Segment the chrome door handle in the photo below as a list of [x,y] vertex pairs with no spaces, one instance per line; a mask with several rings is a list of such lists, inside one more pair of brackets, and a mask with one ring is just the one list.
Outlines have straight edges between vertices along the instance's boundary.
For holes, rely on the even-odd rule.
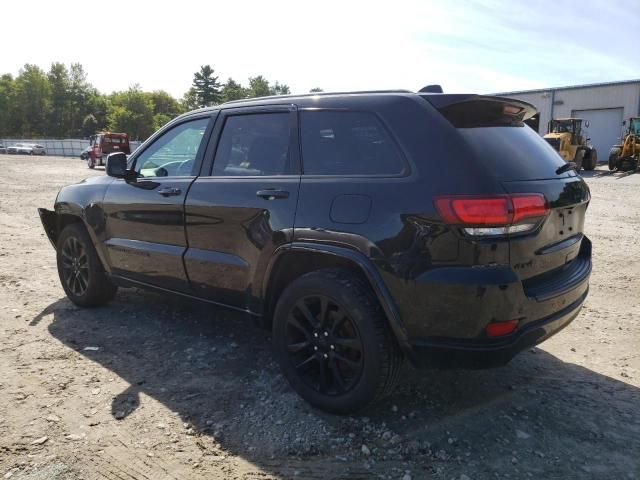
[[266,189],[264,190],[260,190],[256,192],[257,196],[268,200],[281,199],[285,199],[289,197],[289,193],[288,191],[272,189]]
[[181,189],[173,187],[165,187],[158,190],[157,193],[166,197],[167,196],[176,196],[181,194]]

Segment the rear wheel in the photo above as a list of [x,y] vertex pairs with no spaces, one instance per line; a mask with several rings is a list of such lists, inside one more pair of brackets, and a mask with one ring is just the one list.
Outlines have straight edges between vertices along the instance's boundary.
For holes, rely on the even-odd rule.
[[360,410],[382,398],[394,388],[403,359],[402,355],[389,329],[384,313],[370,287],[363,279],[346,270],[336,269],[327,269],[309,273],[293,281],[281,295],[275,310],[273,328],[273,344],[276,356],[284,374],[295,391],[313,406],[332,413],[350,413]]
[[87,307],[99,306],[112,300],[118,288],[108,279],[89,235],[81,224],[75,223],[64,228],[57,241],[57,264],[59,277],[65,293],[72,302],[80,306]]
[[597,165],[597,152],[595,148],[593,148],[588,151],[588,156],[583,160],[584,169],[588,171],[591,171],[595,169]]
[[621,151],[621,149],[617,147],[612,147],[609,153],[608,164],[608,168],[612,171],[617,169],[618,168],[619,158]]

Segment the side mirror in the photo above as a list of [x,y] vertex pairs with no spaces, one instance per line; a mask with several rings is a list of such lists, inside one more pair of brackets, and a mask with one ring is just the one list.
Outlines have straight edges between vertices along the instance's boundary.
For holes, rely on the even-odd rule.
[[586,141],[590,141],[591,139],[592,138],[588,137],[587,136]]
[[626,120],[623,120],[622,122],[622,126],[625,126],[626,124]]
[[107,175],[117,178],[126,178],[128,173],[127,170],[127,158],[125,152],[115,152],[108,155],[106,165],[106,171]]
[[590,124],[590,123],[589,121],[585,121],[585,127],[588,128],[589,128]]

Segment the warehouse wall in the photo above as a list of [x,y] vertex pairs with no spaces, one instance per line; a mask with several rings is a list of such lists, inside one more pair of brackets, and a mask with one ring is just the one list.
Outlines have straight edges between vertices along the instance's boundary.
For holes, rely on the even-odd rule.
[[556,103],[562,100],[563,104],[554,106],[554,118],[570,117],[572,110],[602,109],[624,107],[623,119],[627,119],[632,116],[637,116],[640,102],[640,83],[633,84],[624,84],[595,87],[590,87],[561,90],[556,91],[555,98]]
[[629,117],[640,115],[640,81],[631,83],[615,83],[604,85],[518,92],[499,94],[523,100],[536,106],[540,113],[539,132],[542,136],[546,132],[547,124],[552,117],[557,118],[570,117],[573,110],[610,109],[622,107],[624,111],[623,117],[626,121]]

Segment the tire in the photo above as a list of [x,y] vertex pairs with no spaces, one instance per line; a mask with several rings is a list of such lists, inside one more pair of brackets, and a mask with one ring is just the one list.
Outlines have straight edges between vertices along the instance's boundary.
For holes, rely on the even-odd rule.
[[62,286],[68,298],[75,304],[82,307],[93,307],[105,304],[115,296],[117,288],[108,278],[89,235],[82,224],[74,223],[64,228],[58,238],[56,252],[58,272]]
[[608,167],[610,171],[616,170],[619,166],[619,157],[621,153],[621,149],[617,147],[612,147],[609,153],[608,162]]
[[578,173],[582,169],[585,152],[584,150],[580,149],[581,150],[577,150],[573,161],[576,163],[576,170]]
[[591,148],[593,149],[590,149],[588,153],[589,153],[588,157],[584,159],[583,166],[584,164],[584,169],[588,171],[591,171],[595,169],[597,165],[597,151],[595,148]]
[[403,356],[389,328],[384,312],[368,283],[358,276],[346,270],[338,269],[325,269],[306,274],[293,281],[282,293],[275,308],[273,326],[273,348],[284,375],[297,393],[310,404],[322,410],[332,413],[344,414],[356,412],[380,400],[394,389],[403,361]]
[[88,157],[87,160],[87,164],[89,169],[94,169],[95,167],[95,161],[90,157]]

